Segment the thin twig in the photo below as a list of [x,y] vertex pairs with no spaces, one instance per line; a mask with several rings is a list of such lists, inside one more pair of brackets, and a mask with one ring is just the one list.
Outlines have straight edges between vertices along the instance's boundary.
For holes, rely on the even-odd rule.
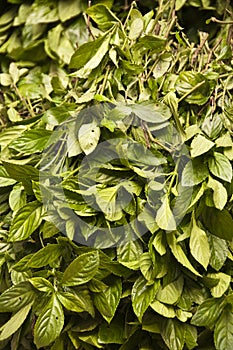
[[191,65],[193,66],[196,61],[198,56],[202,50],[209,36],[209,34],[203,32],[202,34],[200,32],[200,36],[202,36],[202,35],[203,34],[203,36],[201,39],[200,43],[196,50],[195,51],[191,60]]
[[150,149],[151,146],[149,141],[149,137],[147,131],[147,130],[143,121],[141,121],[141,124],[144,135],[147,148]]
[[210,21],[220,24],[224,25],[225,24],[233,24],[233,21],[223,21],[216,19],[218,18],[212,17],[211,17],[209,21]]

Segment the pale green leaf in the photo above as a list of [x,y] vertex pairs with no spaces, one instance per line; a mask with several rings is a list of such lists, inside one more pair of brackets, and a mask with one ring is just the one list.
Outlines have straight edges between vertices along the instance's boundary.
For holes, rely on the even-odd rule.
[[228,289],[230,285],[231,280],[231,276],[221,272],[216,272],[218,273],[211,273],[206,276],[217,280],[218,280],[218,283],[210,289],[211,291],[212,296],[215,298],[220,298]]
[[59,17],[62,22],[64,22],[74,17],[75,17],[81,13],[83,9],[83,5],[81,1],[79,0],[67,0],[65,1],[59,0],[58,5],[58,11]]
[[156,217],[156,222],[161,229],[168,230],[175,230],[176,228],[176,223],[172,212],[170,208],[169,200],[168,196],[165,196],[162,202],[162,204],[160,208],[158,209]]
[[194,257],[206,270],[209,263],[210,257],[211,255],[207,236],[205,232],[199,227],[198,227],[195,219],[195,215],[193,212],[192,219],[192,225],[189,246],[190,244],[190,250],[193,257]]
[[208,169],[206,165],[203,161],[198,158],[196,158],[186,164],[183,171],[182,176],[181,182],[182,186],[189,186],[191,187],[200,183],[205,180],[209,173]]
[[226,189],[221,182],[220,182],[216,180],[211,177],[209,177],[209,180],[207,186],[213,190],[213,198],[215,206],[217,209],[222,210],[225,206],[227,202],[228,198],[227,190]]
[[1,332],[0,337],[0,341],[4,340],[8,338],[13,334],[19,329],[26,319],[29,313],[32,306],[32,303],[29,304],[21,308],[17,313],[12,316],[8,322],[3,325],[0,329]]
[[156,300],[151,303],[150,302],[150,307],[157,313],[167,318],[172,318],[176,317],[176,314],[173,306],[162,303],[157,300]]
[[5,187],[13,185],[17,182],[9,176],[6,170],[3,166],[0,166],[0,188],[3,187]]
[[156,296],[156,299],[162,303],[165,303],[171,305],[175,304],[177,302],[181,295],[183,290],[183,282],[184,284],[183,278],[181,275],[178,279],[170,283],[163,287],[161,285]]
[[211,173],[215,176],[219,178],[228,182],[231,182],[232,178],[232,167],[230,161],[222,154],[218,152],[214,152],[213,157],[210,158],[208,162],[208,165]]
[[97,190],[97,192],[95,196],[97,204],[103,213],[106,219],[110,221],[116,221],[121,219],[123,215],[123,213],[121,209],[120,203],[116,201],[117,199],[117,195],[119,187],[117,186],[111,186],[113,187],[109,187],[102,189]]
[[11,209],[16,212],[18,210],[23,206],[26,205],[26,200],[27,198],[26,193],[23,186],[20,184],[16,184],[10,193],[9,198],[9,204]]
[[154,239],[152,243],[157,252],[162,256],[165,254],[166,254],[166,241],[165,236],[163,232],[164,231],[161,231],[157,232]]
[[94,151],[98,143],[100,136],[100,129],[95,122],[91,122],[93,123],[86,124],[82,124],[78,132],[78,140],[81,148],[84,152],[87,155]]
[[215,143],[209,140],[205,137],[204,136],[199,134],[195,137],[194,138],[191,143],[191,155],[192,157],[196,157],[201,155],[207,152],[213,147],[215,146]]

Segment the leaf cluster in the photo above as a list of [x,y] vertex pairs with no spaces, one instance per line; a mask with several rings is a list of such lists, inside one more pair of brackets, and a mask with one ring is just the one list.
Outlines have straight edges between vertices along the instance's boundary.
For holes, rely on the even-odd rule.
[[[232,284],[233,238],[233,180],[232,175],[233,153],[233,115],[232,24],[233,10],[229,1],[191,0],[130,2],[118,1],[93,1],[90,6],[83,0],[59,0],[31,1],[11,0],[6,3],[0,19],[0,52],[1,62],[0,85],[0,148],[0,349],[92,350],[102,348],[107,350],[156,349],[182,350],[203,349],[231,350],[233,342]],[[219,18],[212,18],[213,32],[197,29],[194,41],[181,25],[186,10],[213,11]]]

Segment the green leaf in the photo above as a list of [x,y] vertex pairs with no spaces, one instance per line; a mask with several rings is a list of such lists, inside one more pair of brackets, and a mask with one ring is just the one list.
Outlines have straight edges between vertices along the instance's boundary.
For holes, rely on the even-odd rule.
[[98,251],[94,251],[92,252],[86,253],[79,256],[74,260],[72,262],[67,268],[64,273],[62,281],[62,285],[67,286],[74,286],[84,284],[86,283],[94,277],[98,270],[99,264],[99,256]]
[[163,199],[161,207],[158,209],[155,220],[158,225],[161,229],[168,230],[175,230],[176,228],[176,224],[175,219],[172,212],[170,208],[169,200],[168,196],[165,196]]
[[140,276],[136,281],[133,286],[131,295],[132,299],[132,304],[134,312],[138,318],[140,322],[142,322],[142,318],[145,312],[149,306],[150,304],[154,299],[159,287],[159,281],[155,281],[152,285],[147,285],[147,280],[142,276]]
[[5,290],[0,296],[0,311],[3,312],[13,312],[17,311],[33,301],[34,301],[36,295],[35,292],[29,282],[22,282],[10,288]]
[[216,321],[219,317],[223,309],[224,305],[223,298],[217,298],[219,299],[211,298],[205,300],[202,304],[198,306],[197,310],[192,318],[191,324],[198,326],[205,326],[211,328],[213,327]]
[[82,124],[78,132],[78,140],[81,148],[84,152],[87,155],[94,151],[98,143],[100,136],[100,129],[96,124],[95,122],[91,122],[93,123],[86,124]]
[[97,4],[88,8],[87,11],[88,15],[94,20],[100,29],[104,31],[110,29],[113,25],[115,22],[119,22],[118,18],[116,17],[112,11],[110,11],[108,7],[107,7],[103,4]]
[[220,210],[222,210],[225,206],[227,202],[228,198],[227,190],[226,189],[222,184],[222,183],[210,177],[209,176],[209,180],[207,186],[213,190],[213,200],[216,208]]
[[15,184],[17,182],[13,179],[11,179],[6,170],[3,166],[0,166],[0,188],[3,187],[5,187],[10,186]]
[[183,6],[186,2],[186,0],[176,0],[175,5],[176,12],[177,11],[179,11]]
[[228,246],[226,241],[213,235],[209,235],[209,242],[211,254],[210,259],[210,263],[211,267],[218,271],[222,268],[227,258],[228,254]]
[[93,69],[97,67],[101,62],[104,57],[108,51],[109,47],[109,42],[110,38],[107,34],[101,37],[100,37],[94,41],[86,43],[80,46],[77,50],[73,55],[71,59],[69,67],[72,68],[79,69],[84,67],[86,69]]
[[34,277],[27,280],[33,285],[33,287],[42,292],[49,293],[53,292],[54,291],[54,287],[53,286],[49,281],[42,277]]
[[98,335],[98,342],[101,344],[123,344],[124,340],[124,320],[125,319],[117,317],[119,318],[114,318],[114,320],[109,324],[105,323],[101,324]]
[[62,330],[64,323],[64,315],[61,303],[59,301],[55,292],[50,299],[49,303],[46,306],[41,312],[35,324],[34,331],[34,341],[38,349],[47,346],[53,342],[60,334]]
[[195,213],[193,211],[192,220],[191,224],[192,223],[190,239],[190,250],[193,257],[194,257],[206,270],[209,263],[211,254],[210,251],[208,240],[206,233],[200,228],[197,225],[195,217]]
[[124,106],[126,105],[117,105],[115,109],[114,108],[114,112],[120,112],[120,114],[125,114],[125,116],[129,115],[133,113],[139,118],[144,121],[152,123],[162,123],[169,119],[171,117],[171,113],[170,110],[165,104],[161,103],[157,103],[157,104],[149,102],[145,102],[143,103],[131,105],[131,104]]
[[121,208],[116,200],[117,200],[117,195],[119,187],[118,186],[114,186],[112,187],[106,188],[98,190],[95,197],[97,203],[104,215],[107,220],[112,221],[116,221],[121,219],[123,215]]
[[178,93],[183,98],[185,98],[185,101],[191,104],[204,105],[208,100],[211,92],[210,85],[207,79],[201,73],[188,71],[184,71],[179,74],[175,86]]
[[135,240],[134,242],[130,240],[124,244],[117,247],[117,256],[119,263],[133,270],[135,270],[139,269],[140,263],[140,259],[141,255],[143,252],[142,247],[139,241]]
[[47,246],[41,249],[34,254],[33,255],[27,263],[26,262],[27,267],[34,268],[40,268],[44,266],[52,264],[55,261],[60,257],[62,253],[61,246],[57,244],[48,244]]
[[222,127],[222,119],[220,115],[216,115],[215,113],[214,118],[212,115],[205,117],[205,118],[201,126],[201,128],[204,132],[209,138],[214,139],[218,136],[221,131]]
[[21,136],[10,143],[9,148],[11,148],[17,151],[26,155],[30,155],[30,154],[43,151],[51,135],[51,131],[46,130],[42,129],[34,129],[36,130],[31,130],[24,132]]
[[154,300],[151,304],[150,302],[150,307],[157,313],[167,318],[172,318],[176,317],[176,314],[173,306],[164,304],[158,301],[159,300]]
[[230,350],[232,349],[233,339],[233,315],[232,310],[230,306],[229,306],[224,309],[224,310],[222,314],[218,320],[217,320],[214,332],[214,342],[217,350],[222,350],[222,349],[226,350]]
[[153,281],[158,271],[158,270],[154,265],[151,256],[149,252],[146,252],[142,254],[140,258],[140,269],[145,279],[149,282]]
[[33,194],[31,187],[31,180],[38,181],[39,177],[39,173],[38,169],[30,165],[24,164],[25,165],[16,164],[4,161],[3,162],[4,166],[7,171],[7,172],[11,178],[19,182],[22,182],[23,185],[28,194]]
[[20,209],[16,214],[13,220],[10,230],[8,239],[10,242],[21,241],[26,239],[38,228],[42,221],[43,209],[43,208],[40,202],[35,201],[27,204]]
[[192,326],[188,324],[186,324],[186,331],[185,338],[185,342],[189,350],[196,348],[198,345],[197,341],[198,335],[196,327]]
[[215,146],[215,143],[209,140],[205,137],[199,134],[195,137],[194,138],[191,143],[191,155],[192,157],[196,157],[201,155],[207,152],[213,147]]
[[157,252],[162,256],[166,254],[166,241],[165,236],[163,232],[164,231],[160,231],[158,232],[157,232],[154,239],[152,243]]
[[198,276],[200,276],[200,275],[194,268],[188,259],[179,243],[177,243],[176,238],[174,232],[169,232],[171,233],[167,233],[167,241],[170,248],[173,254],[179,263],[190,270],[193,273]]
[[143,30],[144,25],[143,18],[142,14],[136,9],[132,9],[131,14],[131,20],[129,34],[129,39],[134,40],[136,40],[140,35]]
[[32,303],[29,304],[23,307],[15,314],[11,317],[9,321],[0,328],[1,333],[0,336],[0,341],[2,341],[8,338],[13,334],[19,329],[26,319],[29,313],[32,306]]
[[181,181],[182,186],[187,186],[191,187],[200,183],[205,180],[209,173],[208,169],[206,165],[201,159],[197,158],[196,158],[186,164],[183,171]]
[[54,22],[58,20],[58,16],[57,5],[56,1],[52,1],[46,2],[34,2],[31,9],[29,16],[27,18],[26,22],[27,24],[48,23]]
[[165,319],[163,322],[161,329],[161,334],[164,341],[170,350],[182,350],[184,346],[185,339],[186,325],[176,320],[170,319]]
[[206,207],[202,210],[201,217],[204,225],[208,230],[210,233],[220,238],[231,241],[233,237],[233,220],[230,213],[225,209],[221,210],[221,211],[215,208],[211,207]]
[[182,294],[184,281],[182,276],[179,277],[179,278],[163,287],[161,285],[156,296],[156,299],[162,303],[165,303],[171,305],[175,304],[177,302],[181,295]]
[[219,281],[219,282],[210,289],[211,291],[212,296],[216,298],[220,298],[228,289],[230,285],[231,280],[231,276],[221,272],[216,272],[218,273],[212,273],[207,275],[207,277],[212,278]]
[[23,206],[27,204],[26,203],[27,198],[26,193],[22,185],[20,184],[16,184],[10,193],[9,198],[9,204],[11,209],[16,212],[18,210]]
[[165,48],[166,42],[166,38],[162,37],[163,36],[149,35],[144,35],[144,36],[139,38],[138,43],[133,47],[134,51],[141,50],[152,50],[155,52],[160,52]]
[[216,152],[214,152],[212,157],[208,160],[208,165],[211,173],[217,177],[228,182],[231,182],[232,178],[232,167],[230,162],[223,154]]
[[115,314],[116,311],[122,294],[122,283],[120,278],[111,276],[111,279],[108,284],[110,286],[104,291],[99,293],[95,293],[93,297],[94,297],[94,303],[96,307],[100,313],[107,322],[110,323]]
[[81,1],[79,0],[78,1],[74,0],[70,0],[62,1],[64,0],[59,0],[58,5],[58,11],[59,17],[62,22],[64,22],[74,17],[75,17],[81,13],[83,9],[83,5]]
[[83,291],[79,293],[76,294],[68,292],[61,292],[61,291],[57,293],[57,296],[59,300],[66,309],[71,311],[80,313],[81,312],[87,312],[94,317],[94,310],[92,302],[87,290],[84,295]]

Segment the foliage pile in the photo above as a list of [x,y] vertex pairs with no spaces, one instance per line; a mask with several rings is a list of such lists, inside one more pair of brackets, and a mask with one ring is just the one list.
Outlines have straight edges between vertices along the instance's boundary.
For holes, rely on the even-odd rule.
[[[233,150],[233,71],[232,67],[233,29],[233,11],[229,1],[193,0],[129,2],[119,1],[93,1],[90,7],[82,0],[38,0],[32,1],[10,0],[1,2],[0,33],[1,83],[0,104],[1,111],[0,216],[0,312],[0,349],[24,350],[41,348],[54,350],[93,349],[200,349],[232,350],[233,340],[233,295],[231,283],[233,268],[233,189],[232,172]],[[63,163],[56,170],[62,182],[49,184],[54,210],[48,211],[42,194],[46,181],[40,183],[41,156],[48,142],[51,147],[59,145],[62,137],[69,146],[67,156],[49,151],[51,164]],[[95,151],[101,143],[115,158],[108,162]],[[127,241],[122,244],[119,232],[114,236],[105,234],[118,227],[124,227]],[[186,27],[191,12],[200,13],[194,25]],[[98,164],[82,162],[86,154],[98,157]],[[84,184],[79,182],[78,174],[85,167]],[[66,125],[64,134],[56,133],[60,125]],[[65,223],[60,232],[54,223]],[[61,197],[61,184],[65,194],[65,202]],[[77,224],[74,215],[83,219]],[[207,24],[201,20],[211,18]]]

